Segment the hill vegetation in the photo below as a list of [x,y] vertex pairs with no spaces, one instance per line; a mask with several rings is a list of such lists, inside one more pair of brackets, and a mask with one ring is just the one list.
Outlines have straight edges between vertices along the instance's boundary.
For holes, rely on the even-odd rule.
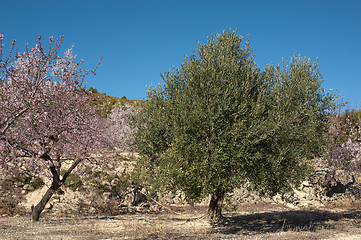
[[89,101],[96,106],[97,111],[101,116],[105,117],[105,118],[109,116],[114,108],[118,105],[122,105],[123,106],[127,105],[134,106],[139,106],[143,101],[139,100],[135,100],[127,99],[126,96],[121,97],[121,98],[110,96],[105,93],[100,93],[96,88],[90,87],[87,91],[91,93],[91,97]]

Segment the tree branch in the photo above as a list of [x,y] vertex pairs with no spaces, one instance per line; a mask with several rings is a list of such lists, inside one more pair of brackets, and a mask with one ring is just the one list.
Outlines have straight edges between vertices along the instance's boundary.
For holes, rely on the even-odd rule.
[[65,173],[62,178],[61,182],[62,184],[65,183],[65,182],[67,178],[70,174],[82,160],[83,159],[78,159],[80,158],[76,159],[70,167]]

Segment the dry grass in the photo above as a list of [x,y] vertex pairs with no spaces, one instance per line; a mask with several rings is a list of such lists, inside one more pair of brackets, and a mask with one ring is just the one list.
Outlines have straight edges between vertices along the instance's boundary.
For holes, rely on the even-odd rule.
[[361,209],[361,200],[345,199],[341,201],[337,201],[330,203],[326,203],[325,206],[327,208],[333,209],[334,208],[351,209],[351,208],[356,209]]
[[356,209],[340,209],[336,210],[314,209],[291,210],[281,205],[261,204],[254,205],[243,205],[242,211],[226,213],[224,219],[218,222],[211,222],[201,219],[205,212],[204,208],[175,207],[171,208],[177,210],[177,215],[173,212],[124,214],[120,215],[92,215],[88,216],[70,215],[56,216],[50,213],[44,215],[40,222],[31,222],[29,217],[21,216],[0,218],[0,239],[44,239],[45,235],[49,239],[268,239],[272,240],[285,239],[357,239],[361,234],[361,221],[360,217],[361,211]]

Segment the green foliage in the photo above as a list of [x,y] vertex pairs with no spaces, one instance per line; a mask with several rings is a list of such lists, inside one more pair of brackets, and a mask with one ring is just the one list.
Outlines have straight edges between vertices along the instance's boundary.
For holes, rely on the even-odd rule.
[[59,187],[56,191],[57,196],[58,195],[62,195],[66,193],[60,188]]
[[34,189],[35,190],[40,188],[44,186],[44,184],[45,184],[41,178],[32,176],[26,174],[21,176],[16,177],[12,177],[10,180],[13,182],[20,182],[24,184],[24,185],[27,184],[33,187]]
[[38,189],[44,186],[45,183],[44,182],[41,178],[37,177],[37,178],[34,179],[36,180],[32,180],[30,179],[27,183],[34,188],[34,190]]
[[124,191],[127,187],[131,186],[132,182],[129,176],[130,175],[124,174],[121,176],[117,175],[113,175],[103,171],[97,171],[93,172],[91,171],[86,174],[86,177],[95,188],[98,194],[101,194],[105,192],[111,192],[117,194],[115,195],[120,195],[120,193]]
[[234,195],[228,194],[227,194],[224,199],[224,205],[223,209],[229,212],[233,212],[237,210],[241,204],[245,202],[246,201],[242,198],[238,199],[233,196]]
[[235,32],[224,32],[208,39],[206,44],[198,46],[197,50],[190,57],[186,56],[180,68],[166,72],[162,76],[164,82],[156,88],[148,90],[148,100],[138,115],[136,121],[138,129],[136,143],[141,157],[139,171],[144,171],[153,188],[171,190],[182,189],[188,201],[196,201],[210,194],[221,191],[229,192],[249,181],[254,189],[266,194],[284,193],[300,183],[310,169],[310,164],[306,160],[319,155],[327,142],[328,121],[326,116],[335,109],[335,96],[324,92],[321,86],[322,77],[317,68],[317,62],[313,63],[308,59],[297,56],[277,67],[270,64],[262,72],[255,64],[248,41],[242,45],[242,38]]
[[94,93],[98,93],[98,90],[95,88],[91,87],[87,90],[89,91],[94,94]]
[[128,99],[124,96],[121,98],[119,98],[107,95],[108,94],[97,92],[99,91],[95,88],[90,87],[88,90],[89,93],[91,93],[90,104],[95,105],[97,110],[97,113],[101,116],[105,118],[108,117],[111,112],[112,112],[113,108],[119,104],[123,105],[127,104],[135,106],[139,105],[143,101],[137,100],[132,100]]
[[83,183],[79,175],[71,173],[70,173],[67,178],[66,185],[67,183],[67,187],[68,187],[73,191],[75,191],[83,189]]

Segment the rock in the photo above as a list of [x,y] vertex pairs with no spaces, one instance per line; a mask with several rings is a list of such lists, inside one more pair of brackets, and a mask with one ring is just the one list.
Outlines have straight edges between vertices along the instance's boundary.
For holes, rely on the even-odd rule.
[[34,190],[34,187],[28,184],[26,184],[23,186],[23,190],[32,191]]
[[90,207],[89,212],[92,214],[98,213],[97,212],[96,208],[92,207]]
[[314,199],[314,195],[312,194],[306,194],[305,199],[311,201],[315,200]]
[[312,186],[312,183],[309,182],[311,181],[304,181],[302,184],[301,189],[308,188],[312,188],[313,184]]
[[171,192],[168,193],[163,196],[162,197],[162,201],[164,201],[166,203],[172,204],[174,203],[174,199],[175,195]]
[[298,199],[306,199],[306,195],[307,195],[304,191],[300,190],[294,190],[294,196]]
[[104,191],[103,196],[108,199],[111,197],[112,193],[110,192],[105,192]]
[[185,202],[185,194],[181,191],[178,190],[175,195],[173,199],[173,203],[176,204],[184,204]]
[[162,208],[160,205],[156,204],[155,205],[151,205],[149,208],[150,211],[155,212],[159,212]]
[[148,203],[140,203],[142,204],[138,204],[140,205],[135,207],[138,212],[142,212],[146,211],[150,209],[150,204]]

